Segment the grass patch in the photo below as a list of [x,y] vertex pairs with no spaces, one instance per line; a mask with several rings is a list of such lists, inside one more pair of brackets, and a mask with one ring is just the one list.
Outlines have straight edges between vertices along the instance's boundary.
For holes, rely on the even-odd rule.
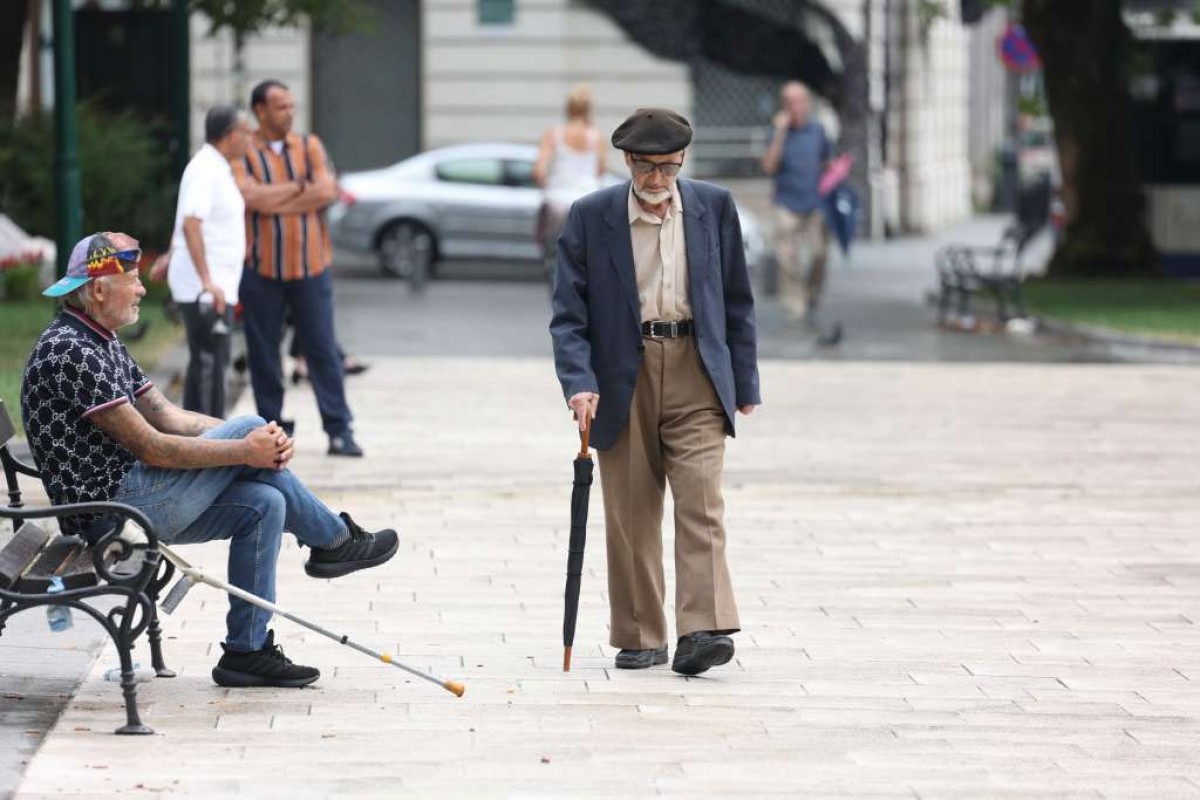
[[1027,281],[1022,288],[1027,305],[1037,314],[1064,322],[1108,328],[1127,333],[1192,344],[1200,343],[1200,285],[1176,280],[1051,280],[1040,279]]
[[[56,312],[56,302],[47,298],[25,301],[0,301],[0,395],[21,432],[20,407],[20,389],[25,366],[34,343]],[[144,338],[126,344],[133,357],[147,374],[153,370],[165,354],[184,337],[183,329],[171,323],[163,314],[160,296],[152,294],[143,299],[141,319],[150,321]]]

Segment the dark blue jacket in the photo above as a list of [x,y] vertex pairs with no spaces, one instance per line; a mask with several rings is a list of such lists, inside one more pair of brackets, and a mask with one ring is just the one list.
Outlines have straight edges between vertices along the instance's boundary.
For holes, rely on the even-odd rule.
[[[600,399],[591,433],[591,444],[602,451],[611,447],[628,422],[633,392],[643,356],[640,311],[628,216],[629,182],[599,190],[573,203],[559,241],[551,325],[557,373],[566,398],[583,391],[598,392]],[[734,202],[728,190],[703,182],[679,178],[688,265],[688,295],[696,327],[695,334],[703,364],[725,411],[728,434],[733,435],[736,407],[761,403],[757,364],[754,307],[740,226]]]

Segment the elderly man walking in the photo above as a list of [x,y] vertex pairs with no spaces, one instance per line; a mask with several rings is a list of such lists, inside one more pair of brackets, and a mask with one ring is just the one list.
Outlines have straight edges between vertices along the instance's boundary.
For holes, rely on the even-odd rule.
[[[774,178],[774,226],[775,250],[779,268],[779,296],[785,312],[795,319],[802,319],[818,307],[825,282],[829,235],[818,190],[821,174],[831,155],[830,144],[822,126],[811,118],[811,100],[808,88],[798,81],[790,81],[781,90],[781,110],[776,114],[770,143],[762,161],[763,172]],[[807,270],[803,260],[806,253],[809,261]]]
[[217,106],[208,111],[205,121],[206,142],[188,164],[181,178],[173,237],[167,258],[169,288],[184,321],[189,350],[189,361],[184,381],[183,408],[213,417],[224,417],[226,401],[226,375],[230,361],[230,333],[241,280],[246,246],[244,201],[235,181],[230,162],[244,158],[249,144],[249,127],[232,106]]
[[[146,294],[137,272],[141,254],[136,241],[122,233],[96,233],[80,241],[70,255],[66,276],[47,290],[46,295],[65,298],[65,306],[36,342],[24,374],[21,405],[30,447],[52,504],[115,500],[137,507],[151,520],[162,542],[183,544],[230,539],[229,574],[231,584],[273,602],[277,555],[285,528],[312,551],[304,569],[312,577],[333,578],[389,561],[399,548],[396,531],[365,532],[347,513],[333,514],[288,468],[294,445],[275,422],[249,416],[224,421],[175,407],[153,386],[117,337],[117,330],[138,321],[140,299]],[[270,613],[231,596],[223,654],[211,675],[222,686],[302,687],[318,679],[319,671],[287,660],[268,628]],[[111,520],[94,516],[63,518],[63,532],[93,539],[111,530]]]
[[327,227],[320,212],[337,197],[336,183],[322,143],[313,133],[302,136],[292,131],[295,107],[290,91],[279,81],[269,80],[258,84],[251,93],[251,107],[259,126],[246,157],[234,169],[248,209],[248,254],[241,289],[251,382],[259,415],[269,419],[280,419],[284,394],[281,348],[285,320],[289,309],[292,317],[329,442],[328,454],[339,456],[363,456],[351,427],[352,417],[345,395],[343,364],[335,338],[331,273],[332,251]]
[[735,650],[730,637],[741,627],[726,560],[721,483],[726,435],[733,435],[735,413],[750,414],[760,401],[754,305],[736,208],[730,192],[710,184],[678,178],[692,133],[686,118],[664,108],[639,109],[615,130],[611,143],[623,152],[632,180],[594,193],[574,202],[559,242],[551,326],[557,372],[567,403],[582,425],[591,423],[591,442],[598,450],[605,514],[612,646],[619,648],[616,667],[634,669],[666,663],[668,655],[661,525],[666,481],[670,483],[675,506],[675,618],[678,641],[672,667],[677,672],[692,676],[729,661]]

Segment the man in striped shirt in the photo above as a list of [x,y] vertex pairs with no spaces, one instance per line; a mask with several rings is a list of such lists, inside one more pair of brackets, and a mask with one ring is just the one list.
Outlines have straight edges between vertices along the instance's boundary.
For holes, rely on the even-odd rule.
[[259,415],[267,419],[280,419],[284,393],[280,351],[285,319],[290,309],[329,442],[329,455],[362,456],[351,429],[352,416],[346,401],[343,368],[335,340],[330,268],[332,253],[328,230],[320,212],[337,197],[337,186],[323,146],[317,136],[293,133],[294,103],[290,91],[279,81],[269,80],[258,84],[251,93],[251,108],[259,125],[246,158],[235,166],[235,174],[247,206],[247,260],[240,287],[251,380]]

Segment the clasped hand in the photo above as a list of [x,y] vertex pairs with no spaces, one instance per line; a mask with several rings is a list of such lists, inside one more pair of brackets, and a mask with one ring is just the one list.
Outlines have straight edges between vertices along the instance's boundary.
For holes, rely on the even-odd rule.
[[247,465],[258,468],[271,469],[278,471],[284,470],[294,455],[294,440],[288,436],[274,420],[265,425],[254,429],[247,436],[245,440],[248,446]]

